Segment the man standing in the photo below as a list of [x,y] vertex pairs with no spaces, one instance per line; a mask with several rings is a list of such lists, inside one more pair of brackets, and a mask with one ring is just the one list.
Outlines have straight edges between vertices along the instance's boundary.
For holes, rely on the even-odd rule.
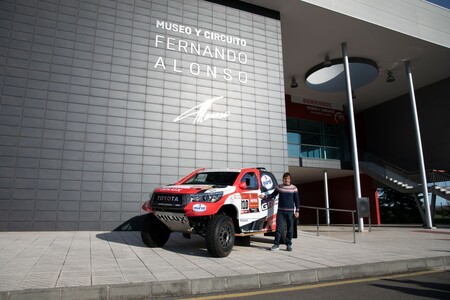
[[279,194],[278,204],[278,208],[276,220],[276,230],[274,244],[271,248],[271,250],[278,250],[280,242],[282,229],[284,231],[284,225],[286,222],[287,230],[286,241],[287,251],[292,251],[292,247],[293,227],[295,221],[294,216],[297,218],[299,217],[299,195],[297,187],[291,183],[291,177],[290,173],[283,173],[283,184],[278,185],[273,193],[268,197],[274,198]]

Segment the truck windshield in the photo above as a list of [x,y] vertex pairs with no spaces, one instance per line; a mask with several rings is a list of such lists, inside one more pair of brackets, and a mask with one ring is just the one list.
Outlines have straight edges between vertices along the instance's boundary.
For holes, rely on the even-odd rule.
[[198,184],[219,185],[233,185],[236,179],[239,174],[239,172],[204,172],[196,174],[196,175],[185,182],[182,184]]

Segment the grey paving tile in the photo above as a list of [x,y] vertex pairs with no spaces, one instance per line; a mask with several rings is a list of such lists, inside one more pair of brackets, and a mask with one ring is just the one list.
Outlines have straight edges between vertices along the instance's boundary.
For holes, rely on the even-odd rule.
[[[345,233],[334,234],[330,232],[325,235],[317,236],[308,232],[300,231],[298,239],[294,240],[294,252],[288,252],[281,250],[277,252],[267,251],[274,239],[270,237],[260,237],[253,239],[250,247],[236,246],[228,258],[211,258],[204,247],[204,238],[194,237],[190,240],[185,239],[174,233],[165,248],[149,248],[141,246],[139,232],[92,232],[16,233],[0,232],[0,291],[52,286],[61,287],[90,286],[97,284],[112,284],[132,282],[162,282],[176,280],[190,280],[231,276],[263,274],[279,271],[295,271],[385,262],[387,257],[393,261],[431,257],[448,256],[449,240],[431,232],[421,233],[406,229],[388,230],[380,227],[377,231],[358,235],[356,244],[351,243]],[[100,234],[110,240],[97,238]]]
[[0,274],[0,291],[3,291],[16,290],[25,276],[26,275],[22,275],[10,274],[11,275]]
[[148,274],[152,273],[146,268],[141,267],[139,268],[129,268],[121,269],[121,273],[124,275],[131,274],[129,275],[138,274]]
[[55,287],[56,281],[57,280],[50,280],[42,279],[38,280],[34,278],[30,278],[32,279],[25,279],[18,285],[18,289],[40,289],[51,288]]
[[157,281],[156,277],[154,275],[150,274],[123,274],[124,280],[126,282],[134,283],[141,282],[152,282]]
[[184,275],[178,272],[166,272],[162,273],[153,273],[157,281],[169,281],[178,280],[187,279]]
[[71,287],[78,286],[91,286],[92,284],[91,276],[90,274],[87,276],[82,276],[78,275],[74,276],[68,276],[66,275],[59,278],[56,284],[56,287],[68,287],[73,286]]
[[180,271],[180,273],[186,277],[188,279],[197,279],[205,278],[209,278],[213,277],[211,276],[212,274],[203,270],[193,270],[189,271]]
[[120,269],[116,269],[114,270],[104,270],[94,271],[91,273],[93,277],[98,277],[117,276],[121,276],[122,274],[121,270]]
[[120,275],[117,275],[113,276],[93,276],[92,279],[92,284],[95,285],[114,284],[118,284],[125,283],[124,277]]

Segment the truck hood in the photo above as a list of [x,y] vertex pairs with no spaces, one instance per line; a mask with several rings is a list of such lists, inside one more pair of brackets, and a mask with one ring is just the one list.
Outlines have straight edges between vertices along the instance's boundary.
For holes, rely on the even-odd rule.
[[235,191],[235,187],[233,186],[206,185],[197,185],[193,184],[191,185],[173,185],[165,186],[157,188],[153,191],[156,193],[162,193],[185,194],[193,194],[201,192],[208,193],[222,192],[225,194],[227,194]]

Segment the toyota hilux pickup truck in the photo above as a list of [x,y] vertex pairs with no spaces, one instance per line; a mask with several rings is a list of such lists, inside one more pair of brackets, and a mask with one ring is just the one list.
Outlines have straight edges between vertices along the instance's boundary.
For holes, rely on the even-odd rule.
[[274,232],[276,228],[276,216],[278,205],[278,198],[260,197],[260,194],[271,195],[277,184],[275,176],[263,168],[245,168],[241,169],[200,169],[196,170],[176,183],[157,188],[152,193],[149,200],[141,206],[148,213],[141,228],[141,236],[144,243],[150,247],[163,247],[169,239],[172,232],[180,232],[186,237],[195,234],[205,237],[207,250],[212,257],[225,257],[230,254],[234,245],[236,236],[246,238],[250,241],[250,236],[257,234],[269,234]]

